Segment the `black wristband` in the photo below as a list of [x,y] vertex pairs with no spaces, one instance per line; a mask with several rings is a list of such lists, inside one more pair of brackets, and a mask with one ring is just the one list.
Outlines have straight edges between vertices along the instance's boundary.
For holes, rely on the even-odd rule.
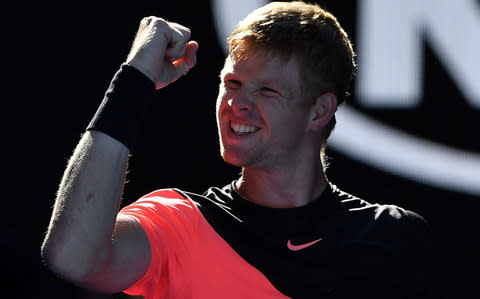
[[132,150],[146,110],[151,102],[155,91],[155,86],[153,82],[142,73],[133,67],[123,63],[120,69],[113,78],[101,104],[87,128],[87,130],[95,130],[100,131],[114,138]]

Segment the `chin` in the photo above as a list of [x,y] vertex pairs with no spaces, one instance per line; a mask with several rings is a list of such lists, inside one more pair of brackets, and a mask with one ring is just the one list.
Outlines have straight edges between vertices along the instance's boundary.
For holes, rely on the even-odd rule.
[[241,167],[245,165],[244,161],[243,161],[237,157],[230,155],[224,151],[222,150],[221,156],[226,163],[232,165],[232,166]]

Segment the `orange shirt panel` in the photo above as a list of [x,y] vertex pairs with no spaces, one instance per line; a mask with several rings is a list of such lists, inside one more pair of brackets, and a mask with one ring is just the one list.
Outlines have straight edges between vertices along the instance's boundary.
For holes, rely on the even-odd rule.
[[121,209],[121,214],[133,216],[140,224],[146,233],[149,240],[152,252],[152,260],[148,270],[142,278],[124,292],[133,295],[143,295],[146,299],[155,298],[277,298],[289,298],[277,290],[263,274],[247,262],[232,249],[228,243],[219,236],[206,220],[194,202],[171,189],[164,189],[150,193],[131,205]]

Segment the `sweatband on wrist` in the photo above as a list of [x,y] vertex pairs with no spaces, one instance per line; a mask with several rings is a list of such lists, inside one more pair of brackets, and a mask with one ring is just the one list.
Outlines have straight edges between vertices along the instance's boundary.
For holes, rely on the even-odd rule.
[[146,110],[151,102],[155,91],[155,86],[153,82],[142,73],[133,67],[126,64],[122,64],[120,69],[114,76],[106,93],[103,100],[86,130],[95,130],[100,131],[114,138],[126,146],[131,153]]

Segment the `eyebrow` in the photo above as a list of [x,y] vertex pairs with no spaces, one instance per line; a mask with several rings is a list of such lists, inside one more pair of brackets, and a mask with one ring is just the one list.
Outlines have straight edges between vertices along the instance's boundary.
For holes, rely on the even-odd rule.
[[[266,87],[269,86],[273,89],[277,90],[281,95],[282,96],[286,98],[290,98],[295,97],[295,93],[294,88],[291,87],[281,83],[276,80],[264,79],[266,80],[259,80],[258,82],[262,85]],[[219,74],[220,81],[223,82],[225,77],[235,76],[235,72],[230,68],[226,67],[228,62],[226,62],[221,70]]]
[[[295,94],[294,89],[281,83],[276,80],[270,80],[266,79],[268,80],[259,80],[258,83],[264,87],[269,88],[278,92],[282,97],[286,98],[290,98],[294,97]],[[235,74],[223,68],[218,76],[223,83],[224,79],[228,79],[224,82],[228,81],[233,81],[231,80],[238,81],[229,77],[234,76],[235,76]]]

